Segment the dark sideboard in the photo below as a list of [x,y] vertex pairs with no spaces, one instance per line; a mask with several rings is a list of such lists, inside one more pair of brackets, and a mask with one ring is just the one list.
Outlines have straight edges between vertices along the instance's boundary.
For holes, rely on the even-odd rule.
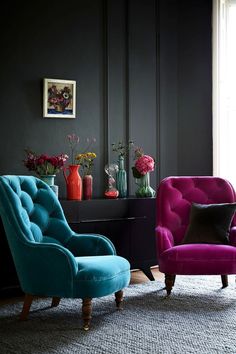
[[[128,259],[131,264],[131,269],[141,269],[150,280],[154,280],[150,267],[158,264],[157,259],[155,240],[155,206],[156,208],[155,198],[131,198],[113,199],[97,199],[78,201],[64,200],[60,200],[63,209],[68,222],[71,227],[75,232],[82,233],[98,233],[106,236],[114,243],[118,255],[122,256]],[[15,269],[6,238],[2,223],[0,218],[0,296],[17,295],[21,293]]]
[[131,269],[141,269],[147,276],[150,280],[154,280],[150,267],[157,265],[157,255],[155,241],[155,228],[156,202],[155,198],[142,198],[128,197],[130,198],[106,199],[98,199],[78,201],[61,200],[61,204],[68,222],[73,230],[79,233],[97,233],[105,235],[114,243],[118,255],[122,256],[128,259],[131,264]]

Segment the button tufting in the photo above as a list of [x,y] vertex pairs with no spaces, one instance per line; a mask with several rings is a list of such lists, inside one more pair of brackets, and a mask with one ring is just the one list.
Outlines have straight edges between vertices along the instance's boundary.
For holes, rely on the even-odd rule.
[[[60,207],[51,196],[48,192],[48,188],[43,184],[41,180],[31,176],[2,176],[5,185],[8,185],[14,199],[15,207],[16,207],[25,227],[24,231],[26,238],[31,241],[42,242],[42,232],[47,236],[53,235],[56,229],[55,238],[63,238],[68,233],[67,227],[62,216]],[[63,231],[63,230],[65,230],[65,235]]]
[[[190,210],[192,203],[206,204],[210,204],[226,202],[232,202],[235,198],[230,185],[228,182],[220,178],[204,176],[197,176],[195,177],[169,177],[161,182],[159,190],[159,198],[157,198],[160,224],[164,226],[168,223],[170,231],[178,233],[180,240],[183,231],[188,223]],[[165,202],[161,202],[163,196]]]

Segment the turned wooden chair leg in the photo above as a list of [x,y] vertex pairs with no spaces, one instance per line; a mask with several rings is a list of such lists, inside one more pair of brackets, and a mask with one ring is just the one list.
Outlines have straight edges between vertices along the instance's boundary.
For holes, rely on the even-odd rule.
[[122,309],[123,297],[123,292],[124,291],[120,290],[119,291],[115,293],[115,299],[117,308],[120,310]]
[[228,286],[228,275],[221,275],[222,284],[222,288],[224,288]]
[[177,276],[169,274],[165,274],[165,283],[166,287],[167,295],[170,295],[175,282],[175,277]]
[[57,307],[59,305],[61,298],[59,297],[53,297],[52,300],[51,307]]
[[23,321],[27,319],[30,309],[33,299],[33,295],[27,294],[25,294],[24,302],[21,314],[20,315],[20,320]]
[[90,326],[91,317],[92,311],[92,299],[90,298],[86,298],[82,300],[82,312],[83,324],[83,328],[85,331],[89,330]]

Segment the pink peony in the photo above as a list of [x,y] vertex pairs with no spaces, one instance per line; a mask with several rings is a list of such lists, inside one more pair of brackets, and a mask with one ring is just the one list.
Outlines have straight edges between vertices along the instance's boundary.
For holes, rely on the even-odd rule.
[[135,167],[140,174],[143,175],[147,174],[149,172],[154,171],[154,167],[155,163],[153,158],[148,155],[142,155],[137,159],[135,163]]

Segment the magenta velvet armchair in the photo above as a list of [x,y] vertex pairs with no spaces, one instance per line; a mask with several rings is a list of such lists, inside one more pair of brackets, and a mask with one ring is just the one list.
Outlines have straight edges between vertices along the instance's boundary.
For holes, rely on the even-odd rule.
[[157,195],[157,215],[156,236],[159,265],[159,270],[165,274],[165,283],[168,296],[174,285],[176,275],[221,275],[223,287],[228,286],[228,274],[236,274],[236,220],[235,215],[232,221],[229,237],[229,245],[197,243],[193,244],[181,244],[189,223],[189,216],[192,203],[207,204],[234,203],[236,200],[235,192],[231,184],[222,178],[205,176],[191,177],[166,177],[160,184]]

